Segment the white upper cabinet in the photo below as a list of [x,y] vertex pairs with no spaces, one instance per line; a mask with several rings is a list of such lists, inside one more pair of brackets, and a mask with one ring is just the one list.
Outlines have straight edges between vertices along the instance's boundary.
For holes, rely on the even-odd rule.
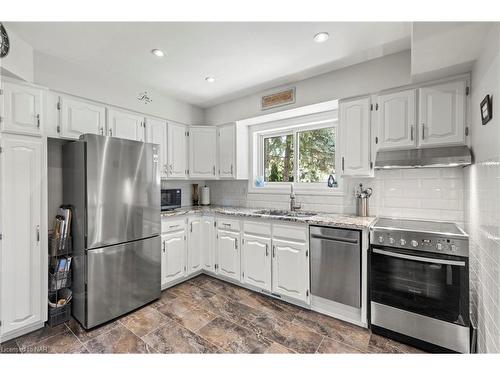
[[187,167],[187,127],[183,125],[172,122],[168,122],[167,129],[167,154],[168,166],[167,175],[171,178],[186,178],[188,174]]
[[189,132],[189,176],[192,178],[197,178],[212,179],[216,178],[217,133],[217,129],[215,127],[207,126],[191,126]]
[[126,111],[115,109],[108,109],[108,135],[114,137],[138,141],[145,141],[144,120],[144,116],[142,115]]
[[51,91],[47,91],[45,97],[45,109],[44,130],[44,134],[48,137],[56,138],[60,137],[61,130],[60,105],[60,99],[59,94]]
[[364,176],[371,175],[370,123],[370,96],[359,99],[340,101],[340,138],[341,158],[341,170],[343,175],[352,176]]
[[249,160],[248,137],[248,128],[245,126],[238,126],[234,123],[218,127],[218,167],[219,177],[225,179],[248,179],[248,164]]
[[161,177],[167,177],[168,164],[167,159],[167,121],[159,119],[150,117],[145,118],[146,142],[160,145],[160,161],[159,161]]
[[0,243],[0,319],[2,323],[0,327],[0,340],[8,335],[37,324],[41,327],[46,319],[47,303],[47,257],[46,243],[41,236],[46,236],[46,226],[42,222],[42,198],[43,164],[43,147],[41,138],[18,135],[5,134],[0,137],[1,152],[0,157],[0,216],[2,239]]
[[61,137],[68,138],[78,139],[81,135],[86,133],[104,135],[105,127],[105,106],[95,103],[70,97],[63,96],[60,98],[61,102]]
[[460,81],[449,82],[421,88],[419,90],[419,142],[422,147],[434,147],[439,146],[465,143],[466,96],[466,80],[458,80]]
[[415,89],[398,92],[378,96],[378,149],[401,149],[414,148],[416,145],[416,98]]
[[243,279],[242,281],[247,284],[270,291],[271,289],[271,238],[267,237],[262,237],[248,234],[244,234],[242,242],[242,252],[241,259]]
[[239,239],[239,233],[234,233],[218,230],[217,241],[217,245],[218,267],[217,272],[221,275],[235,280],[240,281],[240,262]]
[[203,247],[204,249],[205,240],[202,236],[202,218],[199,216],[195,217],[189,218],[188,223],[188,255],[187,270],[188,274],[191,274],[201,270],[203,265],[202,252]]
[[236,146],[235,125],[229,125],[227,126],[223,126],[219,128],[219,177],[224,178],[235,178],[235,166]]
[[43,109],[43,99],[44,91],[41,89],[21,84],[17,84],[9,82],[2,82],[0,87],[2,90],[2,95],[0,95],[0,130],[2,131],[33,135],[43,135],[43,122],[44,118]]

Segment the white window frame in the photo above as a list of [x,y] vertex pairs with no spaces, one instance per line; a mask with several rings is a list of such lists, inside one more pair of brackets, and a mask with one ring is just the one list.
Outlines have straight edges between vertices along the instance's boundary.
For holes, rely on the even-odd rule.
[[290,190],[291,182],[266,182],[264,187],[255,187],[255,181],[258,176],[264,176],[264,138],[288,134],[294,134],[294,179],[297,179],[297,171],[299,155],[297,132],[325,128],[335,128],[335,134],[336,158],[335,162],[337,187],[333,188],[328,187],[326,182],[315,183],[299,182],[293,182],[296,194],[329,195],[344,195],[342,187],[342,181],[338,168],[341,164],[338,141],[339,141],[338,112],[339,111],[335,110],[297,117],[256,125],[250,127],[250,149],[252,154],[250,164],[251,177],[249,180],[248,193],[254,193],[277,194],[290,194]]

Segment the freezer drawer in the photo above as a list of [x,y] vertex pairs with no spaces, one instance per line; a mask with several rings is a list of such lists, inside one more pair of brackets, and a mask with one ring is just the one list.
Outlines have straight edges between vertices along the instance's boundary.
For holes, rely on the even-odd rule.
[[359,309],[361,305],[361,235],[359,231],[316,226],[310,226],[311,276],[311,295],[318,296],[339,303],[351,306]]
[[160,297],[161,279],[161,248],[159,235],[150,238],[87,251],[87,311],[86,328],[94,327],[128,312]]

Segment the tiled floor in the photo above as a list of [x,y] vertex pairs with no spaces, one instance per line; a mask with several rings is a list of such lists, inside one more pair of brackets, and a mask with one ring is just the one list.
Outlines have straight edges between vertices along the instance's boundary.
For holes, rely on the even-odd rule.
[[252,292],[207,276],[203,275],[162,292],[160,299],[151,304],[113,322],[87,332],[75,321],[52,328],[47,327],[0,345],[0,352],[9,353],[21,352],[34,353],[421,353],[417,349],[370,333],[368,330]]

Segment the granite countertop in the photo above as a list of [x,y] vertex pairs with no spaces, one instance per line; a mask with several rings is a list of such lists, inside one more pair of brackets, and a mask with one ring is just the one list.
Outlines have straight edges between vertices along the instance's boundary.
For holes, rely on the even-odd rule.
[[372,216],[366,217],[361,217],[353,215],[326,213],[316,213],[310,216],[278,216],[259,212],[267,209],[239,207],[227,207],[210,205],[212,206],[191,206],[183,207],[173,210],[160,213],[162,217],[172,217],[190,214],[201,213],[207,213],[224,215],[242,217],[259,218],[284,221],[299,223],[332,226],[350,229],[367,229],[375,222],[376,217]]

